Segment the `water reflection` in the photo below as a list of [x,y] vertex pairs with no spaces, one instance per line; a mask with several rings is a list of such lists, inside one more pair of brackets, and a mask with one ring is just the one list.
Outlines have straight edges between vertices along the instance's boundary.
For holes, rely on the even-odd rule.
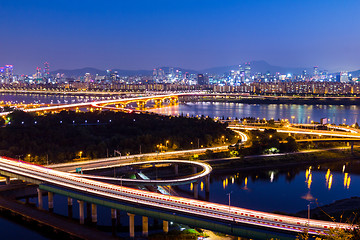
[[344,188],[350,189],[349,188],[351,180],[351,177],[347,174],[349,173],[345,173],[344,176]]
[[355,123],[359,117],[360,111],[360,106],[353,105],[349,106],[329,105],[302,105],[280,104],[279,105],[273,104],[247,104],[235,103],[231,104],[221,103],[183,103],[179,105],[152,110],[152,111],[164,114],[191,116],[201,115],[225,118],[230,117],[233,119],[237,118],[252,117],[263,119],[293,119],[290,117],[294,116],[293,121],[297,123],[308,123],[312,121],[318,122],[322,118],[326,118],[330,119],[329,123],[342,124],[344,118],[347,119],[346,123],[351,125]]
[[[345,162],[336,162],[309,166],[287,167],[252,171],[248,170],[232,172],[218,172],[215,170],[211,177],[211,182],[209,200],[215,202],[227,204],[226,195],[229,191],[232,191],[233,205],[236,206],[266,211],[283,211],[293,213],[304,209],[309,202],[315,199],[320,206],[334,202],[336,200],[358,196],[358,187],[360,184],[360,165],[359,161]],[[203,195],[204,199],[206,194],[203,191],[199,196]],[[344,164],[346,166],[344,174],[342,171]]]

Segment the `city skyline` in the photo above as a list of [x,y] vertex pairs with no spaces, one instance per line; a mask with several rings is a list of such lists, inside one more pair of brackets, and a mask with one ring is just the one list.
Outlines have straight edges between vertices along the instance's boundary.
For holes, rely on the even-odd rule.
[[357,11],[360,3],[352,0],[344,2],[332,0],[325,3],[317,1],[294,1],[290,3],[283,0],[269,1],[159,1],[108,1],[104,2],[92,1],[56,1],[48,2],[42,1],[30,2],[18,0],[0,3],[1,22],[4,35],[1,40],[0,65],[10,64],[16,66],[16,72],[30,73],[47,61],[51,63],[52,69],[72,69],[90,67],[105,69],[118,68],[134,70],[147,69],[163,66],[174,66],[199,70],[214,67],[232,65],[254,60],[264,60],[274,65],[289,67],[308,67],[319,66],[330,71],[349,71],[358,69],[360,57],[357,50],[360,35],[354,31],[352,26],[358,22]]

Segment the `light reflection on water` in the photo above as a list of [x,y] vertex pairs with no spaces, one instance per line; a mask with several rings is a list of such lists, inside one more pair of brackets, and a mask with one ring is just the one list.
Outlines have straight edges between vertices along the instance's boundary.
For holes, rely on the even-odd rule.
[[[185,116],[204,116],[225,118],[230,117],[233,119],[237,118],[252,117],[263,119],[291,119],[296,123],[309,123],[313,121],[319,122],[321,118],[328,118],[330,123],[341,124],[341,123],[354,124],[359,120],[360,106],[354,105],[347,106],[341,105],[307,105],[285,104],[254,104],[207,102],[200,102],[198,103],[182,103],[177,105],[150,110],[158,113],[176,116],[182,114]],[[30,103],[74,103],[118,98],[120,96],[82,96],[60,95],[25,94],[18,94],[0,93],[0,101],[8,101]]]
[[[245,172],[235,172],[227,174],[211,174],[210,201],[228,204],[227,194],[231,192],[231,205],[264,211],[281,211],[294,213],[305,209],[309,201],[315,201],[320,205],[329,204],[336,200],[359,196],[360,176],[360,163],[346,165],[342,163],[338,166],[332,164],[328,165],[298,168],[280,169],[273,169],[269,171]],[[182,114],[189,116],[203,115],[212,117],[239,118],[247,117],[283,119],[289,119],[295,115],[294,122],[306,123],[312,120],[317,121],[324,117],[329,118],[331,123],[342,124],[345,118],[348,125],[357,122],[360,110],[359,106],[311,105],[294,105],[282,104],[278,105],[272,104],[268,105],[225,103],[188,103],[152,110],[163,114],[176,115]],[[70,96],[66,97],[54,95],[18,95],[0,94],[0,100],[8,100],[28,103],[37,101],[45,103],[56,102],[77,102],[93,100],[95,98]],[[56,196],[56,205],[55,211],[62,213],[67,210],[59,208],[66,205],[66,199],[61,199],[61,196]],[[203,183],[200,184],[200,196],[204,198],[205,194]],[[191,192],[193,185],[180,187]],[[99,221],[108,221],[111,217],[99,217]],[[74,213],[78,212],[74,204]]]
[[319,122],[321,118],[328,118],[331,123],[339,124],[344,123],[344,119],[346,119],[346,124],[353,124],[359,120],[360,106],[353,105],[349,106],[339,105],[306,105],[284,104],[253,104],[231,103],[199,103],[183,103],[179,105],[160,108],[152,110],[153,112],[170,115],[177,115],[192,116],[201,115],[213,117],[231,117],[231,119],[249,117],[253,117],[261,119],[265,118],[268,119],[292,119],[296,123],[309,123],[312,121]]
[[[227,174],[217,173],[216,172],[211,175],[211,181],[209,199],[210,201],[224,204],[228,204],[227,194],[231,192],[232,203],[231,204],[235,206],[264,211],[278,211],[294,213],[305,209],[310,200],[315,208],[316,204],[320,206],[331,203],[337,200],[348,198],[355,196],[359,196],[360,176],[360,165],[358,161],[347,165],[345,172],[342,173],[343,163],[337,164],[326,164],[319,166],[313,166],[294,168],[273,169],[264,171],[242,172],[236,172]],[[201,190],[199,196],[206,198],[205,190]],[[180,188],[189,189],[186,186]]]

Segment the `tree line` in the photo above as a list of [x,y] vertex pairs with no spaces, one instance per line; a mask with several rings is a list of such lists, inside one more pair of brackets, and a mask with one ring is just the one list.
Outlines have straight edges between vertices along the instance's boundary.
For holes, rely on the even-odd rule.
[[71,111],[63,111],[56,114],[39,115],[19,111],[15,111],[1,120],[0,137],[0,155],[12,157],[39,163],[45,163],[49,160],[52,163],[69,161],[78,158],[94,159],[113,155],[115,150],[122,155],[160,151],[188,149],[200,147],[208,147],[223,143],[224,138],[231,142],[234,138],[234,134],[226,125],[205,117],[197,118],[166,116],[151,114],[126,113],[106,111],[84,112],[78,113]]

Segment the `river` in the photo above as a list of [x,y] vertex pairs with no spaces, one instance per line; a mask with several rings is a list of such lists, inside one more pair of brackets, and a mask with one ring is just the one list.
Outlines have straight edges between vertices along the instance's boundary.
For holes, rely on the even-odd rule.
[[[333,164],[310,165],[295,167],[277,168],[258,171],[248,171],[217,173],[212,174],[209,199],[212,201],[225,204],[229,204],[229,193],[231,205],[264,211],[277,211],[293,213],[306,209],[310,202],[312,208],[331,203],[337,200],[359,195],[360,179],[359,162],[348,162],[344,162]],[[237,118],[250,117],[272,119],[288,119],[295,122],[306,123],[312,121],[318,121],[322,118],[329,118],[330,123],[341,124],[339,123],[353,124],[359,120],[359,106],[305,105],[271,104],[267,105],[232,103],[185,103],[180,105],[151,110],[155,112],[170,115],[185,115],[192,116],[201,115],[213,117]],[[8,94],[0,94],[0,100],[24,102],[62,103],[79,102],[106,98],[98,98],[78,97],[74,96],[68,97],[62,97],[55,95],[21,94],[14,95]],[[11,231],[19,235],[11,235],[12,239],[22,239],[24,235],[20,232],[26,232],[26,236],[38,239],[43,238],[39,234],[5,219],[0,219],[0,231],[5,232]],[[66,199],[58,195],[55,199],[55,212],[66,215]],[[110,211],[99,207],[99,224],[110,225]],[[189,191],[192,186],[186,185],[181,189]],[[77,216],[77,207],[75,203],[74,216]],[[200,196],[205,198],[205,193],[202,189]]]

